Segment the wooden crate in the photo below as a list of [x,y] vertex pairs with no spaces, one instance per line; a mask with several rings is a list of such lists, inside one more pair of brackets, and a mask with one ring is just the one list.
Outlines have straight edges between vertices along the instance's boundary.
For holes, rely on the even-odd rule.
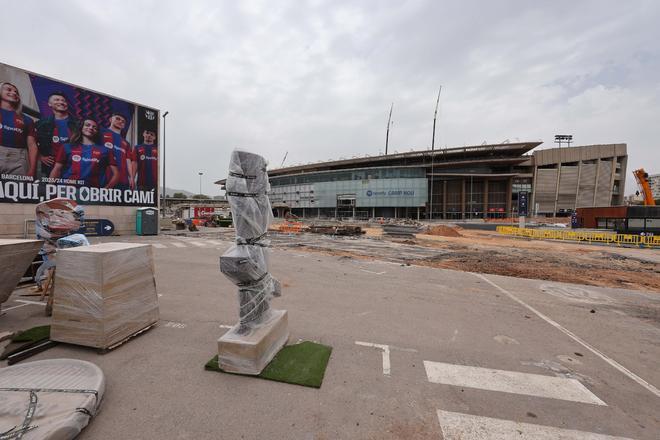
[[106,243],[98,245],[59,250],[56,273],[51,330],[51,340],[105,349],[115,345],[157,322],[159,318],[158,300],[154,275],[152,246],[144,244],[118,243]]
[[43,241],[39,240],[0,239],[0,305],[8,299],[23,275],[29,267],[41,247]]

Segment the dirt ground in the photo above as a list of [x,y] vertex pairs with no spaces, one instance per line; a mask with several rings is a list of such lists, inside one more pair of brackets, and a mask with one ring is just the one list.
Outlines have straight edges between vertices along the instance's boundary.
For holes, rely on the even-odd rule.
[[[308,233],[305,244],[299,245],[307,250],[361,258],[384,259],[419,265],[458,270],[607,287],[614,287],[638,290],[660,292],[660,249],[627,248],[605,245],[518,238],[500,235],[493,231],[465,229],[451,225],[435,225],[430,229],[424,228],[414,238],[400,239],[384,236],[380,227],[363,227],[365,233],[359,243],[318,241],[310,243]],[[416,249],[425,251],[421,255],[413,257]],[[386,246],[387,242],[393,243],[391,249]]]
[[548,280],[606,287],[616,287],[650,291],[660,291],[660,250],[625,248],[552,241],[536,240],[498,236],[496,232],[460,229],[461,238],[442,236],[420,235],[416,237],[417,244],[427,247],[451,249],[455,252],[436,261],[429,259],[416,264],[460,270],[518,277]]

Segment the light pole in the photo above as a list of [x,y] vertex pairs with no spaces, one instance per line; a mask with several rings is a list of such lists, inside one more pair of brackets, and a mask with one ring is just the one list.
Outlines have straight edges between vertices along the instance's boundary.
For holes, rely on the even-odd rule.
[[391,125],[391,119],[393,107],[393,102],[392,102],[389,114],[387,126],[386,135],[385,154],[386,155],[388,154],[389,134],[390,129]]
[[434,149],[436,126],[436,122],[439,103],[440,96],[442,85],[440,85],[438,94],[434,113],[433,126],[431,156],[431,183],[430,188],[429,209],[428,218],[430,223],[432,219],[433,213],[433,197],[434,175]]
[[198,172],[199,178],[199,194],[201,198],[202,192],[202,175],[205,173],[201,172]]
[[170,111],[166,111],[163,115],[163,155],[162,153],[163,159],[163,198],[162,217],[165,217],[166,201],[166,171],[165,160],[166,138],[166,117]]

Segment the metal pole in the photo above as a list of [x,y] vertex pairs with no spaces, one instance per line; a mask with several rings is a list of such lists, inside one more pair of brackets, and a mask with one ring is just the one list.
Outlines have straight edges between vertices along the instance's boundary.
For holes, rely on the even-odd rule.
[[428,212],[429,223],[432,218],[433,196],[434,174],[434,148],[436,125],[437,113],[438,109],[441,90],[443,86],[440,86],[437,98],[436,103],[434,114],[433,125],[432,142],[431,165],[431,185],[429,205],[429,214]]
[[201,199],[202,191],[202,178],[203,172],[198,172],[199,176],[199,193]]
[[165,217],[166,201],[166,195],[167,197],[166,188],[166,164],[165,160],[166,142],[166,117],[170,111],[166,111],[163,115],[163,205],[161,213],[162,213],[162,217]]
[[388,153],[388,152],[389,132],[391,123],[391,119],[393,107],[393,102],[392,102],[389,114],[387,126],[386,135],[385,155],[389,154]]
[[472,219],[473,207],[473,177],[471,174],[470,179],[470,212],[469,219]]

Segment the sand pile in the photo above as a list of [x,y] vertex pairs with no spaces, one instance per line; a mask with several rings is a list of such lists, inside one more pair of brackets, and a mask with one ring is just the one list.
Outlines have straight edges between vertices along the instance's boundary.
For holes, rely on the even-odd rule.
[[437,225],[439,226],[434,226],[427,229],[426,234],[431,235],[439,236],[454,237],[462,237],[462,235],[455,229],[451,227],[443,225]]

